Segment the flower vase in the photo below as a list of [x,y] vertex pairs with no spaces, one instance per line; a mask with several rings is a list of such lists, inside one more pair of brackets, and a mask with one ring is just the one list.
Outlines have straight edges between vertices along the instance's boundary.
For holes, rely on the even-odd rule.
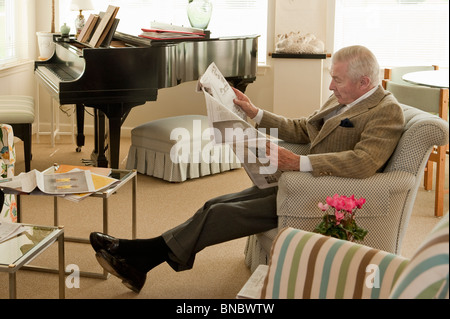
[[212,4],[210,0],[190,0],[187,9],[187,13],[190,24],[193,28],[197,28],[205,30],[207,28],[211,18],[212,10]]
[[50,58],[54,54],[55,48],[55,44],[53,41],[53,33],[47,32],[37,32],[38,43],[40,55],[39,54],[39,59],[42,60],[46,60]]

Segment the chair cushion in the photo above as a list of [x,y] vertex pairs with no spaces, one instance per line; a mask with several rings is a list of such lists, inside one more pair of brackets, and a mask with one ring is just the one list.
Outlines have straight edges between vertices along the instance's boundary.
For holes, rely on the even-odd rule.
[[231,149],[228,145],[214,145],[210,135],[208,117],[201,115],[184,115],[155,120],[134,128],[131,133],[131,144],[126,165],[127,169],[136,169],[140,173],[174,182],[181,182],[185,180],[218,173],[241,167]]
[[0,122],[5,123],[12,124],[33,123],[35,118],[34,109],[34,101],[33,97],[28,96],[14,95],[9,95],[5,96],[0,96]]
[[444,299],[449,299],[449,214],[447,213],[428,236],[416,251],[408,265],[404,270],[392,290],[390,298],[395,299],[429,299],[433,298]]

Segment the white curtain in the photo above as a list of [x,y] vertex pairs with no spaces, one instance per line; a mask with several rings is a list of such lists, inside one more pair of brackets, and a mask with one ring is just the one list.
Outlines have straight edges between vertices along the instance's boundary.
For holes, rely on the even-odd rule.
[[449,5],[448,0],[336,0],[335,41],[335,51],[345,46],[356,44],[364,45],[370,48],[375,54],[383,67],[415,65],[431,65],[435,64],[441,67],[448,67],[449,63]]
[[15,64],[25,60],[33,59],[35,50],[34,45],[34,24],[35,20],[34,16],[35,0],[0,0],[0,68]]

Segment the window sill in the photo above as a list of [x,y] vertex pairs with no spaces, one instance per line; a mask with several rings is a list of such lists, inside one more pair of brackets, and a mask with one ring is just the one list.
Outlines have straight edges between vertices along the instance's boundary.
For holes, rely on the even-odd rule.
[[28,66],[30,64],[34,63],[34,60],[28,59],[23,59],[25,60],[16,61],[3,64],[0,65],[0,72],[2,75],[6,75],[10,73],[13,73],[22,67]]

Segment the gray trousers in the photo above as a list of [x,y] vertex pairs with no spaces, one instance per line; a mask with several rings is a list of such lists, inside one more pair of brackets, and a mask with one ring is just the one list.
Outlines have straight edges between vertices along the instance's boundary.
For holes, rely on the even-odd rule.
[[166,243],[171,250],[168,263],[174,270],[179,271],[192,269],[196,253],[209,246],[258,233],[266,231],[277,227],[276,202],[277,187],[260,190],[255,186],[237,193],[220,196],[206,202],[190,219],[178,226],[162,234]]

